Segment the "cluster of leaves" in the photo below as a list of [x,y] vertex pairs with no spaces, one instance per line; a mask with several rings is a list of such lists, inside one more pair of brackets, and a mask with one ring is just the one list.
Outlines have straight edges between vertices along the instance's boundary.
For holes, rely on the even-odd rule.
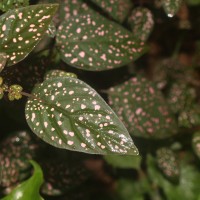
[[[0,4],[1,15],[0,20],[0,116],[1,124],[7,124],[1,129],[0,150],[0,194],[2,200],[17,199],[33,199],[37,200],[48,199],[90,199],[94,197],[99,199],[140,200],[153,199],[166,200],[186,199],[195,200],[200,198],[199,178],[200,138],[199,130],[200,120],[199,90],[200,86],[199,77],[199,37],[200,31],[196,25],[199,21],[198,13],[200,8],[200,2],[196,1],[168,0],[158,1],[110,0],[40,0],[36,1],[18,0],[1,1]],[[196,37],[190,38],[191,33]],[[98,183],[101,187],[94,187]]]

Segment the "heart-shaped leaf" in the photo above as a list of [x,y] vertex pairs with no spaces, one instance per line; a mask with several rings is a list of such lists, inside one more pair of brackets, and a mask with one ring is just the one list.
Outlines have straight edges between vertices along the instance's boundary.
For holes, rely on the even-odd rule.
[[120,22],[123,22],[129,13],[133,6],[133,2],[130,0],[114,0],[110,1],[106,0],[90,0],[93,2],[103,9],[106,12],[114,19]]
[[0,73],[4,68],[5,66],[7,61],[7,57],[5,53],[0,52]]
[[36,134],[45,141],[50,144],[57,147],[81,152],[101,154],[138,154],[138,152],[132,141],[127,130],[112,110],[98,94],[89,86],[83,82],[77,79],[69,77],[60,77],[56,78],[52,78],[45,81],[41,84],[36,86],[33,92],[34,97],[29,99],[26,106],[26,117],[28,124],[32,130]]
[[72,17],[70,18],[59,26],[57,34],[57,45],[61,55],[63,61],[73,66],[81,69],[95,71],[99,71],[111,69],[125,65],[136,59],[144,53],[143,43],[137,41],[135,37],[130,32],[119,25],[95,13],[91,13],[83,15],[79,15],[76,17]]
[[180,172],[179,164],[178,163],[177,158],[174,152],[170,149],[164,147],[159,149],[158,149],[156,153],[157,161],[158,166],[165,176],[170,180],[176,182],[179,180]]
[[1,0],[0,5],[0,10],[4,11],[4,12],[9,10],[22,7],[30,5],[29,4],[29,0]]
[[3,52],[7,54],[8,62],[7,61],[8,66],[15,64],[20,61],[24,59],[32,50],[42,38],[47,29],[58,6],[57,4],[41,4],[39,5],[35,5],[21,8],[9,11],[0,17],[0,52]]
[[176,14],[180,7],[182,2],[182,0],[162,0],[162,4],[166,13],[168,16],[168,17],[172,17]]
[[0,147],[0,165],[2,169],[0,175],[0,186],[3,187],[9,187],[14,185],[21,181],[29,175],[30,171],[28,170],[30,166],[30,163],[26,162],[30,159],[33,159],[37,146],[32,140],[28,132],[24,131],[20,131],[13,134],[1,142]]
[[193,149],[196,154],[200,160],[200,132],[196,132],[193,136],[192,143]]
[[111,88],[108,90],[109,98],[109,103],[113,108],[116,112],[120,118],[125,124],[127,128],[132,135],[143,137],[160,138],[165,138],[170,136],[176,133],[176,124],[162,95],[156,88],[153,84],[142,77],[135,77],[121,84]]
[[31,178],[23,182],[19,185],[7,196],[0,200],[32,200],[30,199],[39,200],[44,200],[40,195],[39,193],[40,187],[42,184],[44,180],[43,179],[43,173],[40,167],[36,162],[32,161],[30,161],[30,162],[34,168],[34,172]]
[[147,40],[153,28],[154,24],[154,22],[153,15],[149,9],[142,7],[137,7],[137,8],[133,10],[128,20],[128,22],[130,26],[132,31],[136,38],[139,38],[140,40],[145,41]]

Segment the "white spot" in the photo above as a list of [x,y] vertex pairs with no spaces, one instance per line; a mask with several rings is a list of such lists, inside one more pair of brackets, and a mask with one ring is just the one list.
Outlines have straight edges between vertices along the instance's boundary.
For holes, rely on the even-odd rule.
[[86,144],[85,143],[81,143],[81,145],[84,149],[86,146]]
[[68,141],[68,143],[67,141],[68,145],[73,145],[75,143],[72,141]]
[[46,127],[47,129],[48,123],[49,122],[44,122],[45,129]]
[[82,104],[81,105],[81,109],[85,109],[86,107],[86,105]]
[[69,134],[72,138],[74,136],[74,132],[69,132]]
[[100,108],[100,106],[99,105],[95,105],[95,110],[99,110]]
[[62,83],[60,81],[57,85],[58,87],[62,87]]
[[58,121],[58,125],[62,125],[62,122],[60,121]]
[[79,56],[83,58],[85,57],[85,52],[83,51],[79,53]]

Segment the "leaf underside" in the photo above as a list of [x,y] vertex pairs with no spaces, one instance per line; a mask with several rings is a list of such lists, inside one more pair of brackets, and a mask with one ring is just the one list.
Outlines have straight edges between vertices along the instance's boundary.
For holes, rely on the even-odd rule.
[[8,66],[15,64],[20,61],[24,59],[32,50],[42,38],[46,31],[58,6],[57,4],[42,4],[40,5],[35,5],[21,8],[9,11],[0,17],[0,51],[7,54],[8,63],[7,61]]
[[77,79],[69,77],[61,77],[57,78],[52,78],[45,81],[41,84],[36,86],[33,92],[36,98],[29,99],[26,106],[26,119],[32,131],[45,141],[50,144],[59,148],[61,148],[88,153],[97,154],[130,154],[137,155],[138,153],[137,149],[134,145],[128,132],[124,126],[112,110],[98,94],[89,86],[83,82]]
[[137,41],[137,40],[130,32],[119,25],[106,19],[98,14],[92,13],[87,14],[83,14],[76,17],[71,17],[60,25],[58,29],[57,36],[57,46],[60,52],[62,60],[68,64],[80,69],[94,71],[100,71],[107,70],[115,68],[120,67],[127,64],[136,59],[143,54],[144,48],[143,43]]

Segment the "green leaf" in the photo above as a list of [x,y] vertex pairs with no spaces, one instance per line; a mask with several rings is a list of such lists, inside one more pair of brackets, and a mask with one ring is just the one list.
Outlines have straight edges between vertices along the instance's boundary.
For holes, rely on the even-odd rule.
[[2,169],[1,168],[0,186],[4,188],[8,187],[12,187],[18,183],[19,182],[23,180],[28,176],[29,176],[30,172],[29,167],[30,169],[30,164],[28,161],[29,159],[33,159],[35,155],[35,151],[38,146],[35,144],[27,131],[20,131],[13,133],[8,137],[4,140],[1,141],[0,146],[0,165]]
[[158,166],[165,176],[170,180],[174,182],[178,182],[179,181],[180,173],[180,169],[179,164],[177,160],[177,158],[174,152],[170,149],[163,147],[159,149],[158,149],[156,153],[157,162]]
[[173,17],[178,11],[181,5],[182,1],[183,0],[162,0],[162,4],[165,11],[168,16],[169,17]]
[[145,41],[147,40],[153,28],[154,24],[154,22],[153,15],[149,9],[142,7],[137,7],[137,8],[133,10],[128,20],[128,22],[135,37],[141,39],[139,40]]
[[155,88],[154,84],[142,77],[135,77],[119,85],[113,87],[108,90],[109,98],[109,103],[113,108],[116,112],[120,118],[125,124],[127,128],[132,135],[148,138],[165,138],[170,136],[176,133],[177,127],[174,119],[171,114],[169,109],[160,91]]
[[61,70],[51,70],[49,71],[45,74],[44,79],[45,80],[52,78],[59,77],[68,77],[77,78],[77,75],[73,73],[66,72]]
[[57,36],[57,45],[60,52],[62,58],[64,62],[78,68],[86,70],[97,71],[101,71],[115,68],[120,67],[127,64],[141,56],[144,52],[143,43],[137,41],[135,37],[132,34],[132,33],[115,23],[110,21],[96,13],[90,13],[83,15],[79,15],[76,17],[72,17],[67,20],[60,25],[58,29]]
[[3,52],[7,54],[8,62],[7,61],[8,66],[15,64],[20,61],[24,59],[32,50],[38,43],[42,38],[46,31],[58,6],[57,4],[41,4],[39,5],[35,5],[21,8],[9,11],[0,17],[0,28],[1,26],[0,33],[0,52]]
[[192,146],[194,151],[200,160],[200,132],[196,132],[193,136],[192,141]]
[[120,22],[123,22],[129,13],[133,6],[133,4],[131,0],[114,0],[110,1],[106,0],[90,0],[99,6],[100,7],[114,19]]
[[108,164],[112,165],[114,167],[128,169],[132,168],[133,169],[140,169],[141,161],[142,161],[142,157],[138,156],[133,156],[121,155],[123,156],[115,155],[108,155],[104,156],[104,158]]
[[176,185],[172,183],[166,179],[159,172],[156,167],[156,162],[153,158],[152,156],[148,155],[147,159],[148,173],[154,187],[158,187],[162,189],[163,190],[167,200],[179,200],[177,199],[185,200],[197,200],[200,194],[200,187],[199,182],[200,178],[200,174],[197,168],[188,164],[181,162],[180,169],[181,170],[180,175],[181,173],[179,184]]
[[70,0],[62,0],[60,4],[59,11],[59,16],[62,22],[63,21],[69,19],[70,17],[79,15],[87,12],[87,13],[91,11],[91,10],[88,6],[84,1],[85,0],[78,0],[74,1]]
[[186,3],[191,6],[196,6],[200,4],[200,0],[186,0]]
[[82,152],[100,154],[130,154],[137,155],[138,153],[137,149],[134,145],[128,132],[124,126],[113,111],[97,93],[97,92],[80,80],[69,77],[60,77],[56,78],[52,78],[45,81],[41,84],[36,86],[33,92],[34,97],[29,99],[26,106],[26,117],[28,124],[32,130],[36,134],[45,141],[50,144],[57,147]]
[[7,61],[7,57],[5,53],[1,52],[0,53],[0,73],[4,68],[5,66]]
[[42,171],[40,167],[36,162],[32,161],[30,161],[30,162],[34,168],[34,172],[32,176],[32,177],[27,180],[23,182],[19,185],[7,196],[0,200],[2,200],[39,200],[43,200],[39,193],[40,187],[42,185],[43,181],[43,175]]
[[5,11],[3,12],[10,10],[26,6],[30,5],[29,4],[29,0],[1,0],[0,5],[0,10]]

